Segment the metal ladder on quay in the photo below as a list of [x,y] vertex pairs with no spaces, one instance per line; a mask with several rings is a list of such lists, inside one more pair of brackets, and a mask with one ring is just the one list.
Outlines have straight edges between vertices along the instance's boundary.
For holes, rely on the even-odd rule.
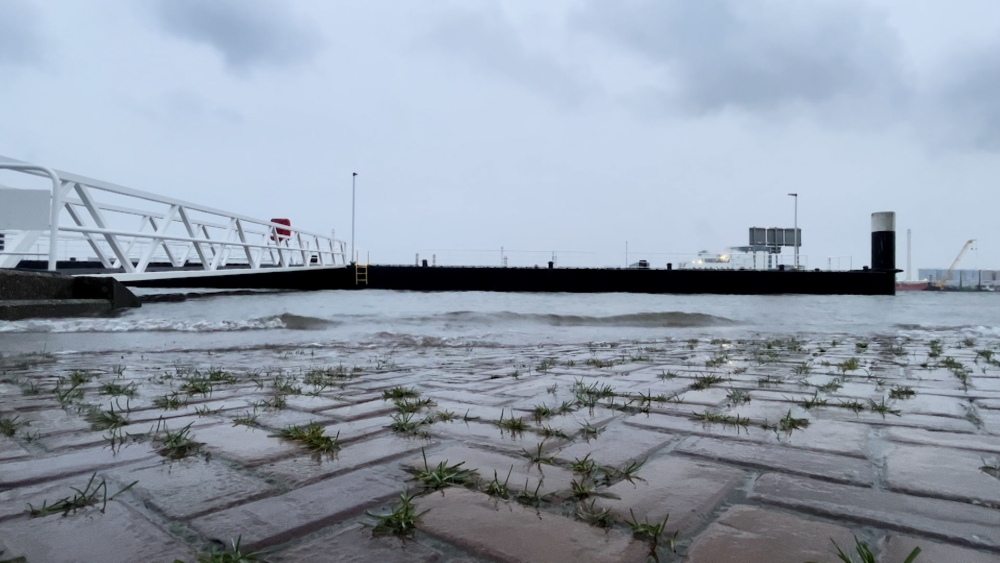
[[356,286],[360,286],[363,284],[366,288],[368,284],[368,264],[363,265],[355,264]]

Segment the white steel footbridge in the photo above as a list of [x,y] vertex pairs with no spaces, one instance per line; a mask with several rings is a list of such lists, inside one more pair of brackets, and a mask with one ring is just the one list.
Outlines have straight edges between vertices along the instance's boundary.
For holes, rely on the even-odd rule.
[[[250,275],[325,270],[347,268],[346,244],[333,236],[305,231],[282,219],[257,219],[0,156],[0,245],[0,268],[31,267],[68,273],[111,276],[128,285],[157,280],[189,280],[193,287],[211,283],[208,278],[240,276],[245,281]],[[33,176],[37,187],[40,178],[48,181],[44,189],[19,189],[3,184],[4,177],[14,179],[23,175]],[[256,284],[229,284],[225,285],[252,287]]]

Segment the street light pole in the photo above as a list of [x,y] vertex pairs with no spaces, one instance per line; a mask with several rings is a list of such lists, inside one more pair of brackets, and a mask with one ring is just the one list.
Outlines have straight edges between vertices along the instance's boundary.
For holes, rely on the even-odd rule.
[[351,250],[351,260],[353,264],[355,261],[355,205],[356,183],[356,176],[358,175],[356,172],[352,174],[352,213]]
[[798,193],[790,193],[787,195],[794,197],[794,222],[793,226],[794,240],[794,268],[798,271],[799,263],[799,232],[797,226],[797,203]]

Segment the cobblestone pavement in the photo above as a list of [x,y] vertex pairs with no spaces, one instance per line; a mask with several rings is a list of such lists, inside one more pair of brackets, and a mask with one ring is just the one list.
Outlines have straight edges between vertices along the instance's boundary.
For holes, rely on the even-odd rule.
[[[658,561],[796,563],[837,560],[836,547],[852,552],[861,541],[884,563],[900,563],[918,546],[917,562],[1000,562],[1000,351],[995,343],[954,339],[942,341],[876,340],[664,341],[638,343],[479,348],[410,345],[390,348],[313,346],[220,350],[194,357],[186,352],[46,355],[2,358],[0,413],[0,560],[23,558],[29,563],[194,561],[239,540],[240,550],[271,562],[367,561]],[[417,519],[409,537],[373,534],[401,520],[378,520],[404,505]]]

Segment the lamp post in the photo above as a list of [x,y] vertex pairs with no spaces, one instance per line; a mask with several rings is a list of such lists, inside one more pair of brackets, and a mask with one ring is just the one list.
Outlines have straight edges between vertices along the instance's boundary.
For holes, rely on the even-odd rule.
[[356,176],[358,175],[355,171],[352,175],[352,214],[351,255],[351,262],[355,263],[355,205],[356,183]]
[[797,228],[797,203],[798,193],[789,193],[788,195],[794,198],[794,222],[793,226],[794,240],[794,269],[798,270],[799,264],[799,232]]

